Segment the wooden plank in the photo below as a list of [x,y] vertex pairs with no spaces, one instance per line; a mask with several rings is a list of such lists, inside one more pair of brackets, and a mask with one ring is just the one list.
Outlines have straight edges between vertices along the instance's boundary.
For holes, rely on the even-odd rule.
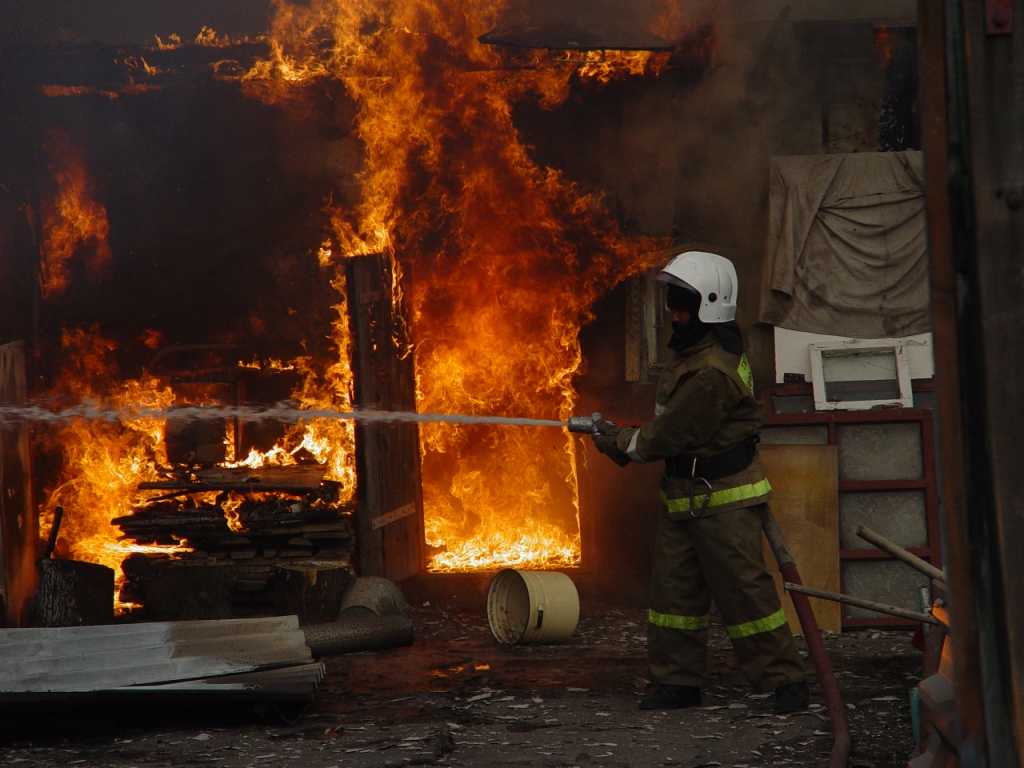
[[302,465],[300,466],[268,466],[256,468],[211,468],[198,471],[196,476],[200,482],[236,482],[240,481],[270,484],[281,487],[290,486],[303,489],[317,489],[323,480],[326,470],[325,465]]
[[[0,601],[0,622],[7,626],[20,626],[27,603],[36,590],[37,576],[35,565],[38,536],[38,519],[33,497],[29,426],[2,422],[0,426]],[[23,341],[0,345],[0,406],[20,406],[26,403],[27,389]]]
[[[766,474],[773,488],[772,511],[787,542],[803,582],[807,585],[832,592],[840,592],[838,513],[838,454],[836,446],[808,445],[766,445],[759,449]],[[811,598],[811,605],[820,628],[824,631],[840,632],[842,627],[842,611],[839,603]],[[774,557],[765,542],[764,555],[780,595],[790,628],[796,634],[803,633],[791,601],[785,593],[782,577],[774,566]]]
[[376,530],[384,526],[417,512],[417,508],[415,502],[410,503],[372,519],[372,528]]
[[[985,25],[990,5],[980,0],[965,0],[947,20],[961,48],[951,46],[950,71],[946,81],[953,85],[950,154],[945,167],[955,173],[949,187],[963,196],[955,199],[952,240],[956,255],[960,370],[968,373],[960,381],[965,444],[965,506],[948,510],[957,522],[963,517],[975,581],[972,595],[961,595],[959,585],[952,596],[975,608],[973,617],[956,609],[952,637],[956,667],[973,642],[960,646],[961,627],[978,625],[980,678],[987,728],[989,765],[1024,765],[1024,557],[1024,473],[1020,468],[1021,436],[1024,432],[1024,403],[1020,383],[1024,377],[1024,324],[1020,322],[1024,277],[1020,264],[1024,248],[1024,125],[1024,35],[1021,30],[1020,3],[1015,2],[1008,34],[991,35]],[[976,659],[964,658],[965,666],[974,666]],[[960,701],[960,709],[970,703],[966,697]],[[958,689],[962,674],[956,673]]]
[[[380,576],[399,581],[420,572],[424,564],[424,534],[420,474],[420,452],[418,426],[414,423],[356,423],[359,575]],[[392,269],[388,259],[379,255],[349,258],[346,262],[348,302],[352,331],[355,405],[368,409],[394,411],[415,411],[415,375],[412,352],[395,341],[400,332],[395,326],[391,300]],[[374,524],[377,519],[409,504],[415,505],[416,512],[384,525]]]

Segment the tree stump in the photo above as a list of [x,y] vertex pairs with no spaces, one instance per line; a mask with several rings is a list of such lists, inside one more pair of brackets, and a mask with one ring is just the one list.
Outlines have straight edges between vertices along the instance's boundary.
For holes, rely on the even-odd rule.
[[179,621],[224,619],[232,617],[232,588],[235,577],[232,563],[197,563],[186,561],[166,560],[153,562],[138,584],[148,617],[154,621]]
[[36,599],[36,622],[43,627],[61,627],[108,624],[113,622],[114,582],[115,570],[99,564],[70,560],[43,559],[38,561],[39,581]]
[[274,589],[274,610],[277,615],[298,615],[300,625],[334,622],[338,618],[343,594],[352,577],[346,562],[313,561],[277,566],[275,570]]

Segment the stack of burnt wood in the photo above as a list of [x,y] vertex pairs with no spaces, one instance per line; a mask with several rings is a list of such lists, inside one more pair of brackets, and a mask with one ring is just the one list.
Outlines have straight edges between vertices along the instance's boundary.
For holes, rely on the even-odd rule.
[[313,466],[218,469],[178,472],[164,480],[142,483],[138,490],[155,494],[127,515],[111,521],[123,531],[123,539],[136,544],[181,548],[177,551],[135,553],[121,564],[125,577],[120,596],[122,601],[144,605],[148,616],[154,620],[210,619],[256,613],[282,600],[281,570],[288,569],[320,573],[320,580],[338,580],[335,590],[343,589],[351,576],[355,544],[352,520],[354,504],[339,502],[339,484],[323,480],[324,467]]

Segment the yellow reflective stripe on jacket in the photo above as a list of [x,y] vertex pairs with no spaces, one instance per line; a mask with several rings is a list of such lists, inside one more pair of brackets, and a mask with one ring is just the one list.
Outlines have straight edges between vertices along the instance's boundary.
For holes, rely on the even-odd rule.
[[[756,483],[743,485],[712,492],[707,507],[710,508],[756,498],[766,495],[772,490],[767,477]],[[673,513],[690,512],[690,497],[670,498],[662,491],[661,497],[669,512]],[[694,503],[698,509],[704,505],[705,494],[700,493],[698,489],[694,496]]]
[[653,625],[661,627],[682,630],[695,631],[708,628],[709,615],[697,616],[685,616],[659,613],[649,608],[648,617],[648,622]]
[[752,395],[754,392],[754,383],[751,366],[745,354],[741,355],[739,366],[737,369],[737,373],[747,387]]
[[786,618],[783,610],[779,609],[778,611],[764,618],[751,621],[736,625],[727,625],[726,630],[730,639],[739,639],[751,636],[757,634],[771,631],[786,624]]

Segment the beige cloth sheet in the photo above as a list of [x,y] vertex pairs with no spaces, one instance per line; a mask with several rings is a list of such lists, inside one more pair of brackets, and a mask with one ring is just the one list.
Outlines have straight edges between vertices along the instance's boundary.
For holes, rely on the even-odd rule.
[[763,271],[759,321],[794,330],[859,338],[890,338],[930,332],[929,296],[922,153],[909,152],[776,157],[771,160],[769,242]]

